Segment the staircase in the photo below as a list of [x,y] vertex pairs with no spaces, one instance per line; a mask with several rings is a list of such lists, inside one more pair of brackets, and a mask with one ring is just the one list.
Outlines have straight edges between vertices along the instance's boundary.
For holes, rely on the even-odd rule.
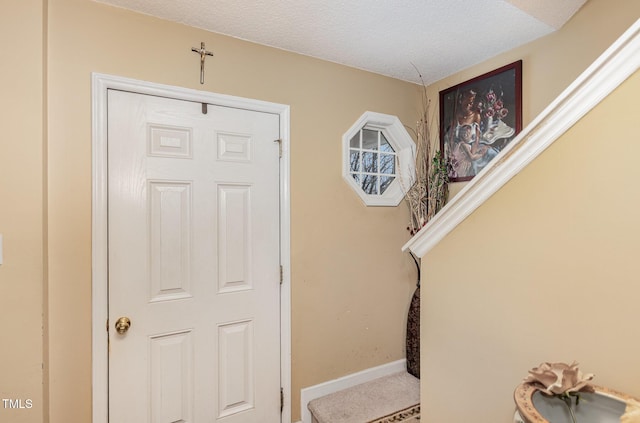
[[407,423],[420,421],[420,380],[406,372],[400,372],[372,380],[310,401],[308,407],[312,417],[312,423],[385,423],[400,422]]

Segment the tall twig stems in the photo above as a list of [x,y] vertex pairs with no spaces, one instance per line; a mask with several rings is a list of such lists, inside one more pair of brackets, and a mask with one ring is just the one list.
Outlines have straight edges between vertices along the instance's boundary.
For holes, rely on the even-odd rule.
[[[406,192],[406,199],[411,214],[408,229],[411,235],[417,233],[445,204],[448,194],[448,179],[447,166],[440,151],[436,150],[432,141],[431,124],[434,118],[430,114],[430,101],[427,95],[426,87],[423,81],[421,96],[421,113],[417,123],[415,132],[416,138],[415,179],[412,185]],[[423,76],[419,75],[421,80]]]

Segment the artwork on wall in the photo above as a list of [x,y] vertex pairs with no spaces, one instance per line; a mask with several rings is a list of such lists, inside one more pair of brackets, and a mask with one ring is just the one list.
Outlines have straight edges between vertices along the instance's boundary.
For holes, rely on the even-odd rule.
[[522,61],[520,60],[474,78],[439,92],[440,120],[440,147],[449,166],[449,178],[451,182],[468,181],[478,173],[520,132],[522,124]]

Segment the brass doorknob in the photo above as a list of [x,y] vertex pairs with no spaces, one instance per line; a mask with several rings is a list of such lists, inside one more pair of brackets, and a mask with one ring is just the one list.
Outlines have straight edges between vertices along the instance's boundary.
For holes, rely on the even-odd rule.
[[128,331],[131,325],[131,320],[127,317],[121,317],[116,321],[115,326],[115,328],[119,334],[123,334]]

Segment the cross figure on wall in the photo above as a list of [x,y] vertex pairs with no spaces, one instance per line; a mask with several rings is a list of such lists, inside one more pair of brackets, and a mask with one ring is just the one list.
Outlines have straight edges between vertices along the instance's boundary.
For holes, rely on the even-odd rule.
[[193,50],[191,51],[200,54],[200,83],[204,85],[204,74],[205,60],[206,56],[213,56],[213,53],[205,49],[205,43],[201,41],[201,45],[200,49],[194,48],[190,49]]

